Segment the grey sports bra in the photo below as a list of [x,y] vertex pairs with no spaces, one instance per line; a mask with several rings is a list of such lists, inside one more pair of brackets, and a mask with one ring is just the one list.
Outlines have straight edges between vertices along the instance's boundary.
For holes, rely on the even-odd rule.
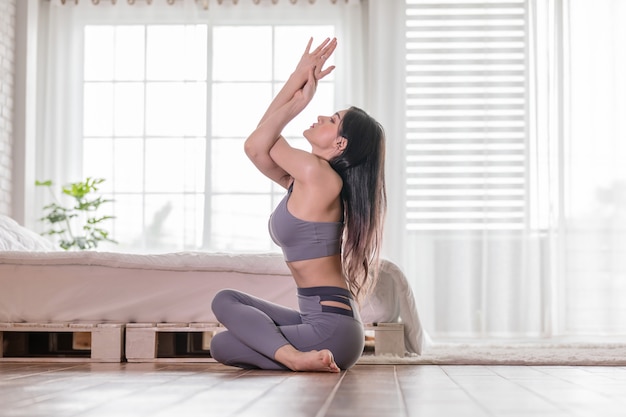
[[289,188],[287,193],[271,215],[268,224],[271,237],[276,244],[282,248],[285,260],[289,262],[317,258],[339,254],[341,250],[341,238],[343,227],[343,222],[316,222],[306,221],[296,218],[288,211],[287,204],[293,188],[293,183]]

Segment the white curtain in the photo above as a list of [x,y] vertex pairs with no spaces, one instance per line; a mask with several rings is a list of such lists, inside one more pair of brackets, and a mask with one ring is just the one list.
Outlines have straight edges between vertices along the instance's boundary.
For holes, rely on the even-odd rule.
[[549,336],[575,335],[592,337],[622,335],[626,333],[626,309],[620,301],[626,297],[626,238],[625,195],[626,166],[623,162],[626,155],[626,83],[623,76],[626,69],[626,31],[623,26],[626,16],[626,4],[619,0],[602,0],[591,2],[580,0],[530,1],[531,40],[529,146],[531,166],[531,227],[541,231],[545,256],[536,270],[543,275],[542,298],[543,322],[542,333]]
[[626,2],[619,0],[601,0],[592,2],[581,0],[570,0],[567,4],[565,17],[566,55],[564,80],[565,104],[563,155],[564,210],[563,215],[562,320],[559,324],[565,333],[626,334],[626,266],[626,152],[626,26]]
[[418,305],[427,330],[435,338],[469,337],[473,338],[552,337],[570,336],[594,338],[601,336],[624,336],[626,330],[626,255],[626,101],[626,27],[626,2],[619,0],[528,0],[527,5],[528,30],[526,176],[526,228],[520,231],[434,232],[423,231],[406,234],[406,247],[403,266],[412,280]]

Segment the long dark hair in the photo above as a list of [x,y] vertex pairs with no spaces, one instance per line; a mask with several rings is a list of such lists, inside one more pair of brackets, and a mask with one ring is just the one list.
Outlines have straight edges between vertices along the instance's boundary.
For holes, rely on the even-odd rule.
[[[384,219],[387,204],[384,174],[385,138],[383,127],[363,110],[353,106],[344,114],[338,134],[347,139],[347,144],[342,154],[330,160],[330,164],[341,177],[343,181],[342,196],[344,215],[344,226],[342,246],[343,269],[351,292],[358,299],[373,287],[377,274]],[[374,273],[369,272],[373,265]]]

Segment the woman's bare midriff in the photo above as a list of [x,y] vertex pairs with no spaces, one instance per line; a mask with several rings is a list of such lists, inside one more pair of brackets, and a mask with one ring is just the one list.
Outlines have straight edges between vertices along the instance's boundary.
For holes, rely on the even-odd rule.
[[[348,289],[347,284],[343,276],[341,265],[341,255],[334,255],[325,257],[291,262],[286,262],[295,280],[297,287],[301,288],[327,286],[338,287]],[[351,308],[342,303],[331,301],[322,301],[320,304],[343,308],[348,310]]]

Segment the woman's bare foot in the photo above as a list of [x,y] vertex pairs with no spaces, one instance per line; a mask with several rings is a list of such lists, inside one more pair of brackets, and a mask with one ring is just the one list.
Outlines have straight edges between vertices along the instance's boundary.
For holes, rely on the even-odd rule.
[[340,372],[340,369],[335,362],[331,351],[326,349],[318,351],[314,350],[306,352],[299,351],[290,345],[285,345],[278,349],[275,354],[275,359],[293,371],[335,372]]

